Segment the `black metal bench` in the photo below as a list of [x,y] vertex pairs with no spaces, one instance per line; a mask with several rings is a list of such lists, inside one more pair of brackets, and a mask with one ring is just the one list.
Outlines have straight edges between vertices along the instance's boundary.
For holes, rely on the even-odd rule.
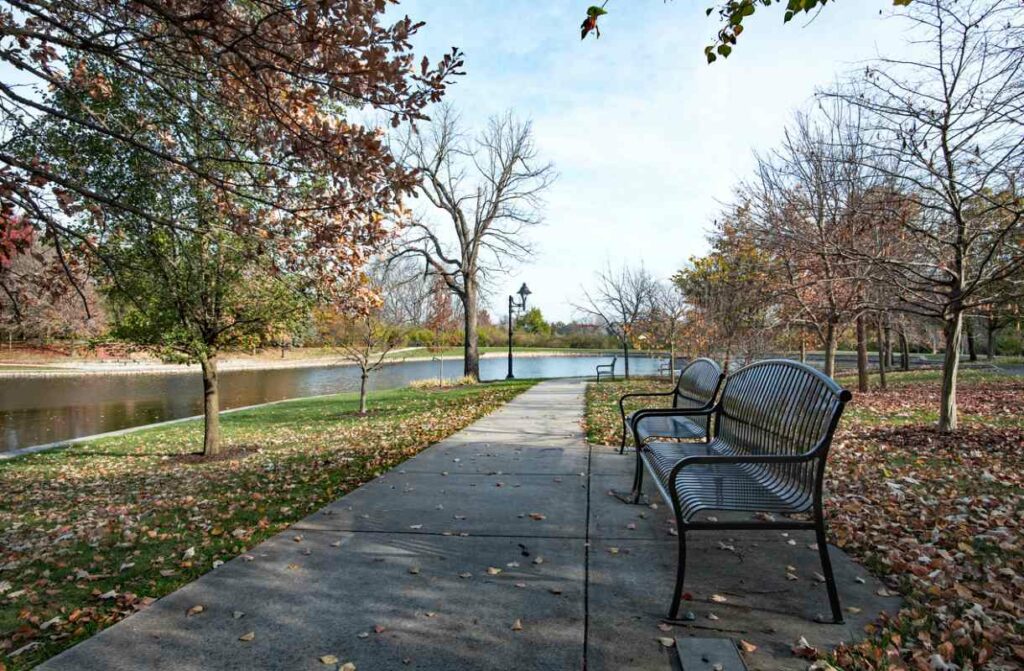
[[708,416],[691,416],[650,414],[651,408],[641,409],[627,415],[625,411],[626,399],[648,397],[671,397],[671,409],[707,410],[713,407],[724,376],[718,364],[708,358],[700,358],[693,361],[681,370],[674,389],[664,392],[632,393],[622,396],[619,401],[620,415],[622,419],[622,434],[620,454],[624,452],[628,429],[635,419],[638,423],[636,432],[640,441],[656,436],[684,440],[706,439],[708,435]]
[[601,382],[602,376],[608,376],[613,380],[615,379],[615,375],[614,371],[617,360],[617,356],[612,358],[611,362],[607,364],[600,364],[595,367],[597,382]]
[[[714,436],[708,443],[638,442],[637,478],[633,501],[638,502],[642,496],[643,464],[676,516],[679,545],[677,575],[669,616],[677,617],[683,592],[686,560],[686,533],[701,530],[814,529],[834,622],[842,623],[842,614],[826,542],[822,495],[825,466],[833,435],[844,408],[852,395],[824,374],[802,363],[784,360],[769,360],[748,365],[728,377],[719,402],[709,410],[663,410],[650,412],[670,416],[714,418]],[[719,520],[697,519],[704,511],[734,511],[771,514],[745,520]],[[770,515],[799,516],[776,519]]]

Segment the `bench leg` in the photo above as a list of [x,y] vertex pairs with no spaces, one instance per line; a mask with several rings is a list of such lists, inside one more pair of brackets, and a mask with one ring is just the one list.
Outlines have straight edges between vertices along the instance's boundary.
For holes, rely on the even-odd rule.
[[834,623],[842,625],[844,621],[835,580],[830,559],[822,516],[819,510],[816,515],[816,535],[823,574],[826,579],[826,586]]
[[622,425],[622,435],[620,449],[619,453],[624,455],[624,449],[626,444],[627,436],[627,424],[624,418]]
[[638,446],[636,453],[636,457],[633,490],[633,503],[638,504],[642,497],[643,476],[644,472],[641,456],[641,451]]
[[638,504],[643,497],[643,461],[640,457],[640,449],[638,446],[637,451],[637,461],[636,470],[633,471],[633,503]]
[[670,610],[668,615],[668,619],[673,620],[678,619],[678,614],[682,600],[684,585],[686,562],[686,533],[685,529],[677,518],[677,523],[678,539],[679,543],[676,581]]

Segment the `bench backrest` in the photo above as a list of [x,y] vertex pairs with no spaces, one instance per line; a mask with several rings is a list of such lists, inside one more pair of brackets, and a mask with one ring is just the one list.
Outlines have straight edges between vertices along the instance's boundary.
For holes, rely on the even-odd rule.
[[837,423],[851,394],[821,372],[802,363],[786,360],[766,360],[749,365],[728,376],[716,416],[715,438],[728,454],[799,456],[814,451],[813,458],[800,464],[760,465],[756,467],[778,491],[788,496],[803,498],[819,494],[825,461]]
[[[673,407],[685,409],[697,409],[713,406],[724,379],[722,371],[718,364],[708,358],[700,358],[691,362],[680,372],[674,392],[673,399]],[[708,417],[691,417],[692,421],[708,431]]]

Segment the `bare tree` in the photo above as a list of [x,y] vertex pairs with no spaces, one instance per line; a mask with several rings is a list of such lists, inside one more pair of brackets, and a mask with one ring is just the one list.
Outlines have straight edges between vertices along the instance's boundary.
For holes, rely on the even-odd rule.
[[830,376],[835,374],[835,354],[839,339],[866,308],[866,289],[872,277],[872,265],[852,258],[845,251],[850,247],[872,247],[875,242],[871,192],[879,189],[884,179],[863,160],[866,149],[859,110],[836,100],[826,109],[820,108],[817,115],[798,113],[779,150],[758,159],[758,178],[741,191],[750,204],[751,216],[746,219],[759,246],[776,257],[782,276],[778,286],[786,322],[814,335],[824,351],[824,371]]
[[652,302],[652,308],[649,315],[650,329],[654,334],[658,343],[668,348],[671,380],[675,384],[677,372],[676,367],[677,346],[680,341],[689,308],[684,295],[675,284],[667,283],[658,283],[653,291]]
[[624,265],[618,270],[614,270],[609,266],[597,273],[592,290],[584,289],[585,302],[573,306],[580,312],[599,321],[618,341],[623,350],[625,377],[629,379],[629,350],[638,326],[647,317],[657,290],[657,283],[644,267],[633,268]]
[[904,218],[901,232],[911,253],[872,258],[896,291],[904,311],[939,320],[943,326],[945,352],[939,430],[948,433],[958,428],[956,391],[964,315],[1001,299],[1008,278],[1019,278],[1024,267],[1024,250],[1014,242],[1020,231],[1024,209],[1019,184],[1024,168],[1024,136],[1021,132],[1024,51],[1004,48],[1007,26],[1020,26],[1024,12],[1018,0],[916,0],[905,15],[920,38],[912,45],[920,55],[901,59],[883,58],[867,67],[862,83],[825,94],[857,106],[865,116],[865,139],[872,164],[890,178],[916,207],[915,216]]
[[409,227],[399,256],[418,256],[425,260],[428,271],[440,277],[461,302],[464,316],[464,374],[479,379],[479,361],[477,323],[480,292],[494,272],[505,272],[510,264],[525,260],[532,250],[523,230],[541,223],[542,194],[555,178],[553,166],[539,159],[534,143],[531,124],[518,120],[509,112],[491,118],[484,130],[474,137],[467,136],[457,113],[449,106],[441,106],[431,124],[410,130],[403,140],[403,159],[407,167],[418,171],[422,179],[419,191],[430,204],[430,212],[420,212]]
[[364,416],[367,411],[367,385],[370,374],[385,365],[388,354],[402,343],[403,328],[408,322],[401,321],[406,309],[402,304],[404,297],[400,288],[410,281],[409,275],[401,273],[403,268],[375,262],[369,270],[367,276],[373,290],[382,298],[380,303],[369,308],[357,309],[343,308],[321,314],[320,325],[322,335],[339,349],[342,358],[356,365],[360,370],[359,413]]
[[387,280],[383,306],[385,319],[394,324],[413,325],[422,325],[428,321],[430,314],[431,300],[435,278],[423,272],[423,268],[408,258],[391,259],[382,271],[386,273]]

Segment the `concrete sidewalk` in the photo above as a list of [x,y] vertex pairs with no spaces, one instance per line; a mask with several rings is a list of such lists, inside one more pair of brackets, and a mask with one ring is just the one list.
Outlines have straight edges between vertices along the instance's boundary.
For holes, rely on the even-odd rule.
[[[665,632],[658,628],[670,598],[676,550],[666,506],[627,506],[607,492],[629,488],[633,457],[586,446],[580,426],[584,383],[556,380],[540,384],[497,411],[234,560],[44,664],[42,669],[333,669],[349,661],[360,671],[383,669],[672,669],[674,656],[656,640],[665,636],[720,636],[745,639],[760,647],[746,659],[752,669],[806,668],[807,662],[793,657],[788,647],[801,635],[820,648],[863,637],[863,628],[882,608],[897,609],[898,600],[875,595],[882,586],[837,550],[832,551],[844,607],[854,607],[846,625],[816,624],[813,618],[828,609],[824,587],[812,577],[819,570],[811,534],[749,533],[694,536],[688,580],[694,622]],[[787,565],[795,567],[799,580],[786,579]],[[185,615],[196,604],[205,607],[198,615]],[[724,603],[710,602],[712,593],[726,598]]]

